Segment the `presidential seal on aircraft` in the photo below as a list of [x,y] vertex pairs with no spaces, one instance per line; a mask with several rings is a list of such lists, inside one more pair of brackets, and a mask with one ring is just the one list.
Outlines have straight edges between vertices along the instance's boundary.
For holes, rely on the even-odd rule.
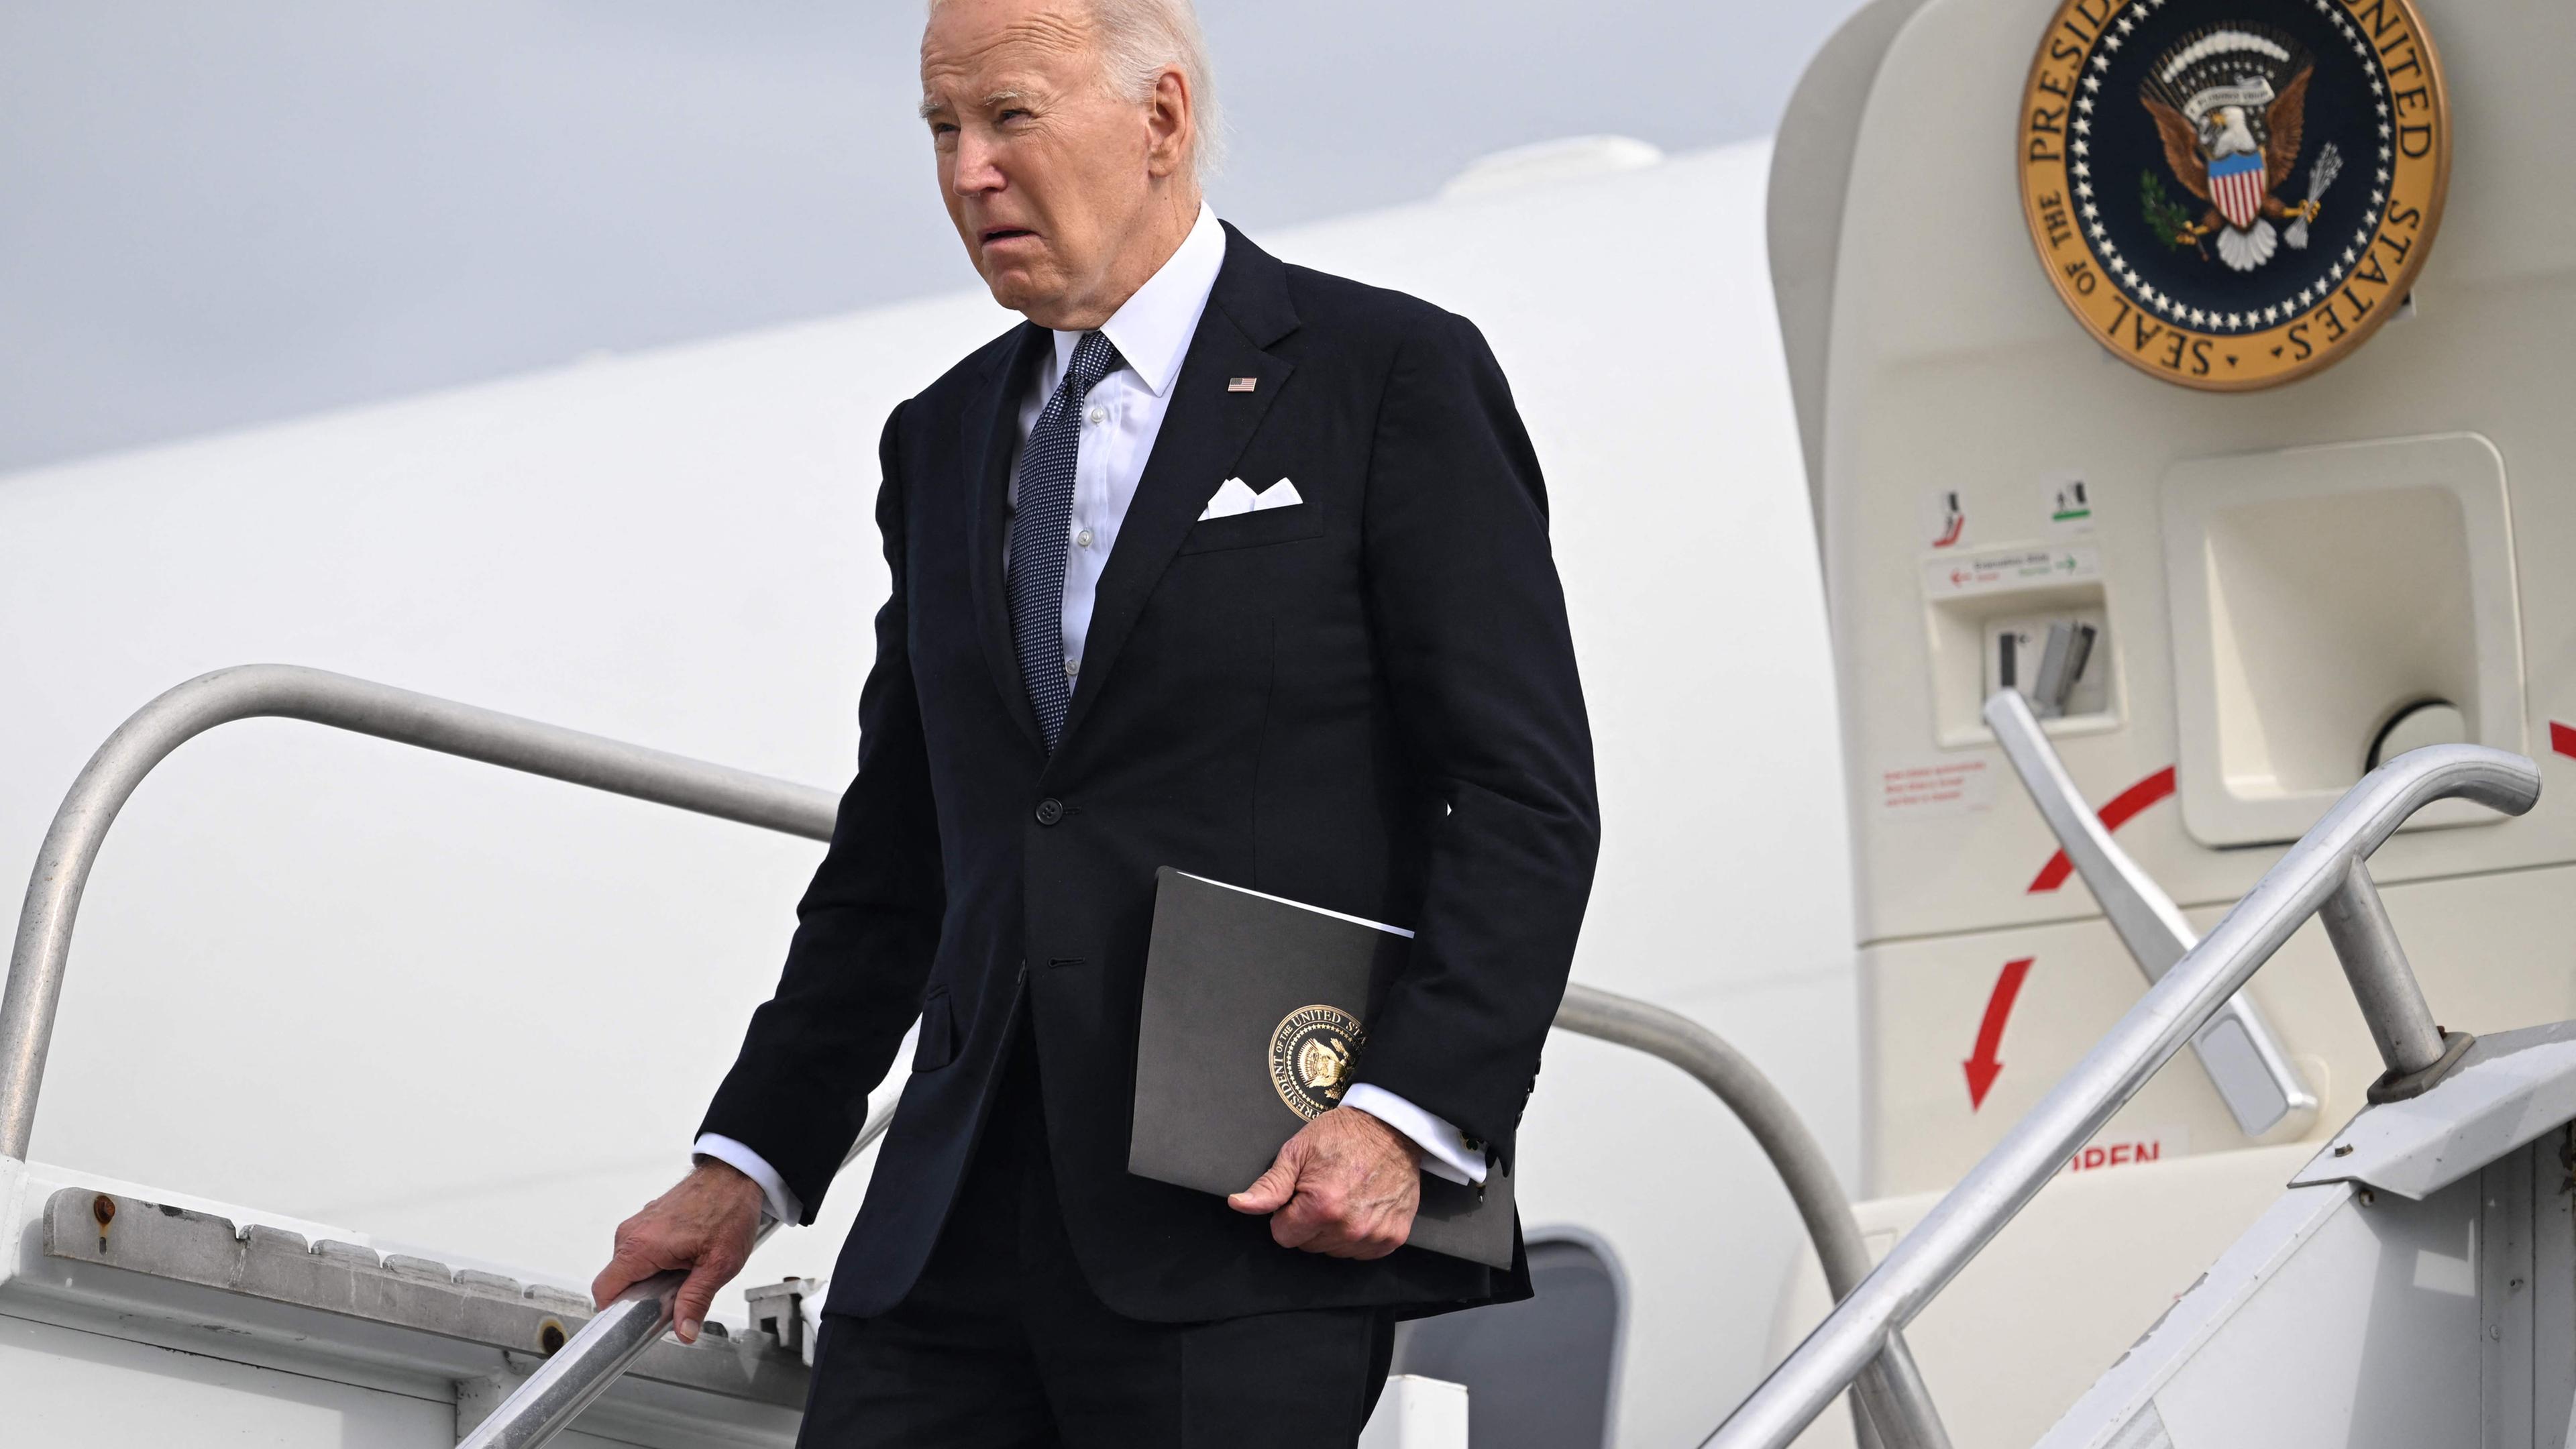
[[2042,37],[2026,86],[2018,160],[2025,222],[2059,296],[2100,343],[2142,370],[2188,386],[2221,391],[2260,388],[2304,377],[2346,356],[2401,307],[2432,245],[2448,181],[2448,107],[2434,48],[2409,0],[2065,0]]

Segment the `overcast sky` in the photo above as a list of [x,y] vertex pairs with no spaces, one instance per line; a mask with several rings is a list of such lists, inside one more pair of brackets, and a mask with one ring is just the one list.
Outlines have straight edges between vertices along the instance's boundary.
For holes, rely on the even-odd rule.
[[[914,114],[920,6],[913,0],[230,0],[0,0],[0,471],[562,363],[592,350],[639,348],[959,288],[974,280],[932,191],[928,142]],[[1250,231],[1425,197],[1477,155],[1542,139],[1614,131],[1682,151],[1769,133],[1808,56],[1857,0],[1202,0],[1234,151],[1213,200]]]

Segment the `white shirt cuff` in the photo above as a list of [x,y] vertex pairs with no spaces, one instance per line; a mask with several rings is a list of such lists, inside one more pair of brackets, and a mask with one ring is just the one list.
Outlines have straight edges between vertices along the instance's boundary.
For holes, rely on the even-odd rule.
[[1488,1168],[1484,1151],[1472,1147],[1455,1126],[1397,1095],[1367,1083],[1356,1083],[1346,1091],[1340,1104],[1369,1114],[1406,1136],[1425,1153],[1421,1170],[1448,1181],[1468,1186],[1484,1183]]
[[795,1225],[802,1221],[802,1203],[767,1160],[745,1144],[721,1134],[701,1134],[693,1146],[693,1155],[709,1157],[732,1166],[760,1186],[764,1195],[764,1210],[771,1217],[784,1224]]

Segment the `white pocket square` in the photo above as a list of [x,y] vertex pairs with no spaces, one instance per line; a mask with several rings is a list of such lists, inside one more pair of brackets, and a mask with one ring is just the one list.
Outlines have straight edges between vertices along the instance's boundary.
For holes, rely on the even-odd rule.
[[1201,521],[1276,508],[1302,504],[1302,498],[1291,481],[1284,477],[1258,493],[1239,478],[1227,478],[1214,493],[1200,516]]

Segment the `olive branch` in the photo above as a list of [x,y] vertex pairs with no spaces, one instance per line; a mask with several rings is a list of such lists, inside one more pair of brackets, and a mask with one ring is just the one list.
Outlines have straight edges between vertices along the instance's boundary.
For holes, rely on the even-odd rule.
[[2160,177],[2151,169],[2140,172],[2140,197],[2145,219],[2151,231],[2168,249],[2177,250],[2189,243],[2197,252],[2200,248],[2196,238],[2186,243],[2185,234],[2192,221],[2189,210],[2167,191]]

